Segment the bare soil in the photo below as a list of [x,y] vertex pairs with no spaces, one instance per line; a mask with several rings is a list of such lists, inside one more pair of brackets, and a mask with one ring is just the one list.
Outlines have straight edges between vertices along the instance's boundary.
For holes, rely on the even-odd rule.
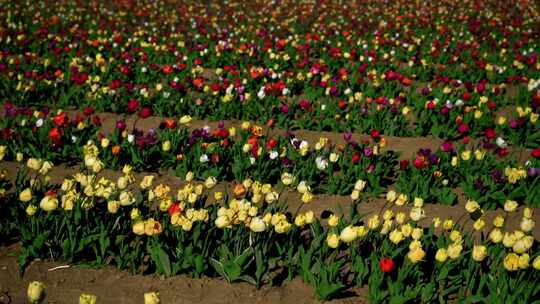
[[[80,293],[89,293],[97,296],[97,302],[101,304],[120,304],[143,303],[143,293],[156,291],[160,293],[161,303],[176,303],[180,304],[199,303],[231,304],[235,303],[264,304],[293,303],[297,304],[318,303],[311,288],[298,277],[280,286],[263,286],[260,290],[246,283],[237,283],[229,284],[221,279],[207,278],[194,279],[183,275],[166,278],[154,275],[136,275],[110,267],[99,269],[90,269],[73,266],[66,268],[55,269],[55,267],[67,265],[53,262],[35,261],[27,269],[23,277],[19,275],[15,254],[17,248],[0,248],[0,304],[7,304],[26,303],[26,292],[29,282],[36,280],[43,282],[46,286],[46,294],[42,303],[68,304],[77,303]],[[344,292],[344,298],[326,302],[340,304],[365,303],[365,289],[357,289]]]

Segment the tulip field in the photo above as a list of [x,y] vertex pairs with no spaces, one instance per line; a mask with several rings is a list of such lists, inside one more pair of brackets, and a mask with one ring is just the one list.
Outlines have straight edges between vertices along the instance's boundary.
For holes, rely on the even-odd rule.
[[469,0],[423,1],[340,1],[286,0],[263,1],[97,0],[1,1],[0,14],[0,303],[319,303],[540,303],[540,154],[540,4],[536,1]]

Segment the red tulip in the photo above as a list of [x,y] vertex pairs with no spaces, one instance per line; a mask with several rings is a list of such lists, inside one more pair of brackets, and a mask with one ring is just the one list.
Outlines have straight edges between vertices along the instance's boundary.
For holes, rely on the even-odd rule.
[[61,114],[56,115],[53,119],[54,124],[59,127],[63,125],[63,124],[67,122],[67,117],[65,113],[61,113]]
[[169,65],[164,65],[162,69],[163,73],[167,75],[173,72],[173,68]]
[[139,106],[139,102],[135,99],[131,99],[128,103],[128,112],[132,113],[136,111]]
[[99,116],[95,115],[93,116],[92,117],[92,123],[96,126],[101,126],[101,120]]
[[380,136],[380,131],[376,129],[372,129],[374,130],[371,130],[370,135],[373,139],[378,139]]
[[470,129],[468,125],[463,123],[461,124],[460,124],[458,128],[458,132],[461,134],[464,134],[470,131]]
[[491,139],[495,138],[496,137],[496,133],[494,129],[490,128],[488,128],[485,130],[485,134],[486,138]]
[[88,116],[93,114],[94,112],[94,108],[90,107],[85,107],[83,113]]
[[152,114],[152,108],[148,106],[144,106],[139,113],[139,117],[143,119],[150,117]]
[[414,159],[413,164],[417,169],[422,169],[425,165],[425,163],[423,157],[418,157],[418,156]]
[[382,257],[384,258],[381,258],[379,265],[382,272],[387,273],[391,272],[394,269],[395,265],[392,259],[387,257]]
[[49,136],[50,139],[54,141],[58,141],[62,135],[62,133],[61,129],[57,128],[52,128],[49,132],[48,136]]
[[409,165],[409,161],[405,159],[403,160],[401,160],[400,163],[400,169],[403,170],[407,169],[407,168]]
[[165,127],[168,129],[174,129],[176,126],[176,121],[173,119],[166,119],[164,122]]
[[181,205],[178,203],[174,203],[169,207],[168,212],[170,216],[171,216],[176,213],[179,213],[183,211]]
[[358,153],[354,153],[356,154],[353,154],[352,159],[353,164],[357,164],[360,160],[360,155]]
[[267,150],[271,150],[276,147],[278,143],[277,140],[272,138],[268,140],[266,146]]

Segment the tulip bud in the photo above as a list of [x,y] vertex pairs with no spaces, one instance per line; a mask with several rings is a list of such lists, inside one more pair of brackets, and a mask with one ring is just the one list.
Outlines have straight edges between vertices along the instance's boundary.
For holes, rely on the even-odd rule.
[[472,213],[479,209],[480,207],[478,203],[476,201],[472,200],[468,200],[465,206],[465,210],[466,208],[467,212]]
[[32,216],[36,213],[38,209],[37,207],[33,205],[29,205],[26,209],[26,212],[28,216]]
[[446,261],[448,257],[447,250],[444,248],[439,248],[436,253],[435,258],[438,262],[444,263]]
[[336,249],[339,245],[340,239],[338,235],[334,233],[329,233],[326,240],[328,247]]
[[40,208],[44,210],[45,211],[49,212],[54,210],[57,209],[58,205],[58,199],[56,199],[56,197],[49,196],[45,196],[40,202]]
[[288,186],[292,184],[294,180],[294,176],[292,174],[285,172],[281,175],[281,180],[284,185]]
[[145,232],[145,222],[141,220],[139,220],[133,224],[132,229],[133,233],[137,235],[143,235]]
[[534,259],[533,264],[533,268],[537,270],[540,270],[540,256],[538,256]]
[[481,218],[480,218],[474,222],[473,227],[476,231],[478,231],[482,229],[485,225],[485,221]]
[[523,216],[526,218],[532,218],[533,212],[533,210],[531,208],[527,207],[525,208],[524,208],[523,212]]
[[222,229],[230,225],[230,221],[227,216],[223,215],[222,216],[218,216],[215,221],[215,224],[217,228]]
[[413,207],[410,212],[409,217],[410,215],[411,220],[416,221],[418,221],[425,217],[425,213],[423,209],[422,208],[414,207]]
[[297,191],[302,194],[308,191],[310,191],[310,187],[307,185],[305,181],[301,181],[298,185],[297,187]]
[[328,218],[328,225],[331,227],[335,227],[339,223],[340,217],[337,216],[333,214]]
[[503,226],[504,224],[504,219],[505,221],[504,217],[503,217],[499,215],[500,216],[495,217],[493,221],[493,224],[494,226],[499,228]]
[[511,200],[507,200],[504,205],[504,210],[507,212],[511,212],[515,211],[518,206],[518,203],[515,201]]
[[350,243],[354,241],[357,237],[357,234],[355,229],[351,226],[347,226],[341,231],[340,236],[340,240],[344,242],[345,243]]
[[484,260],[487,255],[487,250],[486,246],[480,245],[475,245],[473,248],[472,255],[473,259],[478,262]]
[[359,179],[361,180],[357,180],[354,186],[354,189],[358,191],[363,191],[365,187],[367,184],[367,182],[363,180]]
[[412,263],[417,263],[422,260],[425,256],[425,251],[420,247],[415,247],[409,251],[407,255],[407,256]]
[[110,142],[111,141],[107,138],[105,137],[103,138],[102,138],[100,143],[102,148],[107,148],[109,146]]
[[192,121],[192,117],[188,115],[185,115],[181,117],[179,121],[180,124],[188,124]]
[[506,255],[503,261],[503,265],[507,271],[514,271],[519,269],[519,256],[515,253],[510,253]]
[[378,215],[372,215],[368,220],[367,225],[370,230],[374,230],[375,229],[379,226],[380,222]]
[[389,237],[390,241],[395,244],[399,244],[404,238],[403,233],[400,231],[396,229],[394,229],[391,233],[390,231]]
[[249,228],[254,232],[262,232],[266,230],[266,223],[259,217],[253,217],[251,220]]
[[36,171],[37,171],[41,168],[42,164],[41,160],[40,160],[33,158],[29,158],[27,162],[27,167]]
[[533,230],[535,226],[535,221],[530,218],[524,217],[523,217],[521,221],[520,226],[521,230],[525,232],[529,232]]
[[162,150],[163,152],[167,152],[170,151],[171,147],[171,142],[168,140],[167,140],[162,143]]
[[41,282],[37,281],[31,281],[29,285],[27,291],[27,297],[29,302],[32,303],[37,303],[42,299],[45,288],[45,285]]
[[79,304],[96,304],[97,298],[95,295],[87,294],[81,294],[79,298]]
[[360,195],[360,191],[356,190],[353,190],[350,196],[353,201],[355,201],[359,199]]
[[495,228],[490,232],[489,237],[489,239],[494,243],[498,243],[502,241],[503,237],[503,235],[500,229],[496,228]]
[[313,200],[314,196],[311,192],[304,192],[301,198],[302,202],[306,204],[311,202]]
[[113,214],[117,213],[118,210],[120,206],[120,203],[117,201],[108,201],[107,204],[107,208],[109,213]]
[[211,176],[209,177],[205,180],[205,187],[208,189],[210,189],[214,187],[217,183],[217,179],[215,177]]
[[386,199],[389,203],[393,203],[397,198],[397,193],[393,190],[389,190],[391,191],[388,191],[386,195]]
[[22,191],[19,195],[19,200],[23,202],[30,202],[28,201],[32,200],[32,192],[30,188],[26,188],[26,189]]
[[159,304],[160,302],[159,293],[157,292],[149,292],[144,294],[144,304]]
[[530,258],[528,254],[527,253],[523,253],[525,254],[520,255],[518,260],[518,264],[519,268],[524,269],[528,268],[529,266],[529,258]]

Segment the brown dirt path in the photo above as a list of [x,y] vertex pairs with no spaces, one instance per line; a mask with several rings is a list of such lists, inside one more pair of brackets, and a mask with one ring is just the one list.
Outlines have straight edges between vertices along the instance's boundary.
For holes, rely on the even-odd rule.
[[[92,115],[99,116],[101,123],[100,132],[105,135],[109,135],[113,133],[115,129],[116,122],[121,119],[125,120],[128,130],[136,128],[145,132],[153,128],[158,128],[161,122],[170,118],[178,121],[178,117],[169,117],[151,116],[142,120],[136,115],[118,114],[107,112],[100,112]],[[399,152],[399,159],[409,159],[421,148],[427,148],[436,151],[444,141],[433,136],[419,137],[409,137],[389,136],[383,135],[386,141],[386,146],[382,149]],[[330,142],[337,145],[346,143],[343,137],[344,132],[316,131],[301,129],[292,131],[295,136],[312,144],[316,143],[320,137],[324,137],[328,138]],[[515,156],[521,164],[528,158],[531,150],[515,146],[509,146],[510,154]],[[218,127],[219,121],[203,120],[194,120],[186,126],[191,130],[208,126],[215,130]],[[255,124],[263,128],[263,134],[270,136],[286,135],[287,130],[265,126],[264,124]],[[359,142],[370,141],[371,137],[367,134],[357,133],[352,133],[352,140]],[[239,129],[243,121],[235,120],[223,120],[226,128],[235,127]],[[69,117],[84,116],[80,110],[65,110]],[[4,115],[3,106],[0,106],[0,118]],[[472,140],[470,145],[474,145],[478,140]]]
[[[299,277],[280,286],[271,287],[265,284],[260,290],[246,283],[236,283],[230,284],[220,279],[205,278],[195,279],[182,275],[166,278],[155,275],[136,275],[110,267],[99,269],[87,269],[74,266],[50,271],[54,267],[67,265],[53,262],[35,261],[27,268],[25,275],[21,278],[18,273],[18,266],[15,257],[8,255],[17,252],[12,248],[0,248],[0,303],[5,304],[26,303],[26,292],[29,282],[36,280],[43,282],[46,286],[46,295],[42,303],[68,304],[77,303],[81,293],[89,293],[97,296],[97,302],[101,304],[120,304],[143,303],[143,293],[155,291],[159,292],[162,303],[192,304],[197,303],[220,304],[268,304],[291,303],[299,304],[318,303],[311,287],[304,283]],[[359,289],[348,291],[346,298],[325,302],[338,304],[367,303],[361,295],[366,293]]]

